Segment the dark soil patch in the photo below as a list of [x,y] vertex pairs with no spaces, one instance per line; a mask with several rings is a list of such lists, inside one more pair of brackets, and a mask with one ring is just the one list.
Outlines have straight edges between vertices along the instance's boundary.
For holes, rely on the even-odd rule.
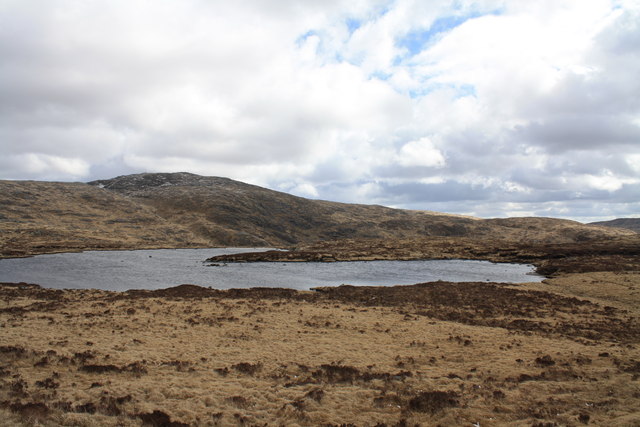
[[458,398],[460,397],[455,393],[448,391],[432,391],[428,392],[423,392],[410,399],[407,406],[409,410],[417,412],[424,412],[434,414],[446,408],[459,406]]
[[122,299],[153,298],[161,297],[174,299],[177,298],[215,298],[248,299],[305,299],[305,296],[296,290],[283,288],[269,288],[261,287],[242,289],[237,289],[221,290],[202,287],[195,285],[178,285],[180,286],[157,290],[130,290],[124,293],[114,295],[113,299],[117,300]]
[[245,362],[235,364],[231,366],[231,368],[241,373],[253,376],[254,375],[259,372],[262,368],[262,364],[260,363],[253,364]]
[[330,383],[336,383],[347,382],[351,383],[360,376],[360,372],[357,368],[349,366],[338,365],[322,364],[319,369],[312,374],[316,378],[323,379]]
[[139,375],[140,374],[146,374],[147,370],[142,362],[134,362],[130,364],[122,367],[111,364],[107,365],[94,364],[84,365],[79,367],[79,370],[84,372],[100,374],[109,373],[120,373],[127,372]]
[[123,368],[113,365],[102,365],[92,364],[90,365],[85,365],[80,367],[79,370],[90,373],[95,373],[99,374],[108,373],[112,373],[114,372],[119,373],[123,371]]
[[551,366],[555,365],[555,361],[548,355],[544,355],[546,356],[536,358],[535,361],[536,364],[542,366]]
[[50,415],[50,410],[47,405],[41,402],[26,402],[28,403],[15,402],[11,403],[7,402],[2,402],[0,406],[7,408],[13,412],[19,414],[24,419],[30,422],[35,423],[45,420]]
[[325,394],[324,390],[320,389],[312,389],[303,396],[307,398],[317,401],[315,402],[321,402]]
[[64,301],[64,291],[57,289],[49,289],[43,288],[39,285],[22,282],[18,283],[14,283],[0,282],[0,290],[4,297],[14,298],[27,296],[36,299],[58,301]]
[[106,415],[113,416],[118,416],[124,412],[121,408],[122,405],[132,400],[132,395],[126,395],[119,397],[105,396],[101,396],[99,408],[100,412]]
[[146,413],[138,414],[138,416],[142,421],[142,426],[161,427],[189,427],[189,425],[181,422],[172,421],[169,415],[159,410],[155,410],[150,413]]
[[23,356],[26,352],[24,348],[16,346],[6,346],[2,345],[4,346],[0,346],[0,354],[11,355],[15,357],[19,357]]

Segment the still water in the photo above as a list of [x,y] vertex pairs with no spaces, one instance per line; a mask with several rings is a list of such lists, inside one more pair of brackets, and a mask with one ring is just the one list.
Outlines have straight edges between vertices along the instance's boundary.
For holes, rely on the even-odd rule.
[[193,284],[221,289],[257,287],[280,287],[304,290],[320,286],[337,286],[342,284],[361,285],[387,285],[410,284],[439,280],[453,281],[538,282],[545,278],[533,273],[533,266],[517,264],[496,264],[484,261],[452,260],[344,262],[326,263],[233,263],[210,266],[203,260],[214,255],[255,251],[267,249],[227,248],[187,249],[120,251],[90,251],[86,252],[43,255],[30,258],[0,260],[0,282],[26,282],[52,288],[86,289],[91,288],[118,291],[133,289],[157,289],[183,284]]

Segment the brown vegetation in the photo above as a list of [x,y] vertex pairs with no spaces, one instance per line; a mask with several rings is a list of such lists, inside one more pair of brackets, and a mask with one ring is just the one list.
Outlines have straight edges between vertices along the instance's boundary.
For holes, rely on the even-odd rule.
[[287,247],[308,245],[323,241],[340,239],[379,240],[450,238],[462,238],[480,241],[495,240],[498,235],[500,242],[554,243],[561,244],[638,235],[628,230],[584,225],[576,222],[549,218],[530,218],[482,219],[431,212],[393,209],[387,207],[338,203],[306,199],[223,178],[207,177],[184,173],[169,174],[137,174],[84,184],[23,181],[0,181],[0,257],[25,256],[35,254],[74,250],[99,249],[175,248],[225,246],[256,246]]
[[118,194],[80,183],[58,183],[23,181],[0,181],[0,257],[12,257],[73,250],[100,249],[126,249],[176,247],[204,247],[207,243],[186,229],[160,217],[150,208],[132,201]]
[[541,283],[518,284],[434,282],[410,286],[323,288],[308,292],[265,288],[217,290],[188,285],[161,290],[117,293],[94,290],[50,290],[27,284],[0,285],[2,344],[0,348],[0,412],[10,424],[71,425],[322,425],[389,426],[412,425],[637,425],[640,421],[640,325],[639,316],[640,268],[630,271],[560,274]]
[[96,290],[52,290],[32,284],[0,284],[0,425],[138,426],[237,425],[366,426],[493,425],[521,426],[640,425],[640,237],[629,231],[584,226],[574,222],[540,218],[482,220],[423,212],[305,200],[228,180],[181,174],[143,174],[99,183],[112,190],[81,184],[0,182],[0,256],[18,256],[62,250],[205,246],[216,243],[296,247],[292,251],[219,257],[212,261],[319,261],[460,258],[532,263],[549,278],[541,283],[516,284],[431,282],[409,286],[320,288],[310,291],[265,288],[216,290],[186,284],[163,290],[138,290],[119,293]]
[[637,232],[640,232],[640,218],[620,218],[608,221],[603,221],[590,223],[590,225],[604,226],[609,227],[620,228],[630,230]]

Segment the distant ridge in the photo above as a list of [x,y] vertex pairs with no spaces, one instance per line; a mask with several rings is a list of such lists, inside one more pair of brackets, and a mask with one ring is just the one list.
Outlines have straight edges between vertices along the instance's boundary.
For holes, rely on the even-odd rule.
[[26,181],[0,181],[0,256],[14,256],[70,250],[96,249],[173,248],[225,246],[250,246],[292,247],[326,241],[348,239],[413,239],[435,237],[461,237],[486,240],[504,240],[534,243],[567,243],[634,235],[632,231],[615,228],[586,225],[577,222],[550,218],[521,218],[483,219],[423,211],[394,209],[375,205],[350,204],[307,199],[220,177],[206,177],[184,172],[180,173],[149,173],[121,176],[111,179],[93,181],[87,184]]
[[614,220],[606,221],[593,222],[589,224],[592,225],[609,227],[625,229],[635,231],[636,233],[640,233],[640,218],[619,218]]
[[271,245],[286,246],[346,238],[371,239],[387,238],[391,239],[433,236],[487,238],[494,238],[565,241],[580,241],[624,232],[588,226],[572,221],[547,218],[513,218],[485,220],[471,217],[455,216],[433,212],[394,209],[382,206],[349,204],[325,201],[311,200],[225,178],[200,176],[188,173],[149,173],[117,177],[113,179],[96,181],[90,183],[121,194],[153,208],[162,218],[179,224],[202,238],[225,245]]

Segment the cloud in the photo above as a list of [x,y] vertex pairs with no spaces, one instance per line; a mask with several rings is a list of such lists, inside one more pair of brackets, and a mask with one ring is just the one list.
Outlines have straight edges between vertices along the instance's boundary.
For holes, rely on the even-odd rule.
[[0,160],[0,168],[8,174],[23,175],[35,175],[41,177],[45,180],[72,180],[87,176],[90,166],[87,162],[80,158],[72,158],[42,154],[26,153],[27,154],[9,155],[3,156]]
[[410,141],[403,145],[398,156],[398,163],[402,166],[415,166],[434,167],[441,168],[445,166],[445,159],[441,152],[434,145],[429,138],[424,137],[416,141]]
[[530,143],[530,144],[543,146],[550,152],[554,153],[573,150],[600,149],[605,145],[612,147],[623,145],[635,146],[640,140],[640,126],[617,116],[607,116],[599,115],[591,116],[587,114],[573,115],[567,116],[551,116],[540,122],[531,122],[523,127],[516,127],[516,133],[513,137]]
[[86,180],[139,171],[187,171],[208,175],[222,175],[310,197],[494,216],[522,213],[549,214],[577,218],[628,214],[637,205],[633,191],[640,183],[640,56],[640,7],[637,2],[608,0],[540,2],[406,0],[297,2],[285,0],[269,4],[256,0],[226,3],[185,0],[181,2],[69,0],[50,2],[7,0],[0,2],[0,116],[0,178]]

